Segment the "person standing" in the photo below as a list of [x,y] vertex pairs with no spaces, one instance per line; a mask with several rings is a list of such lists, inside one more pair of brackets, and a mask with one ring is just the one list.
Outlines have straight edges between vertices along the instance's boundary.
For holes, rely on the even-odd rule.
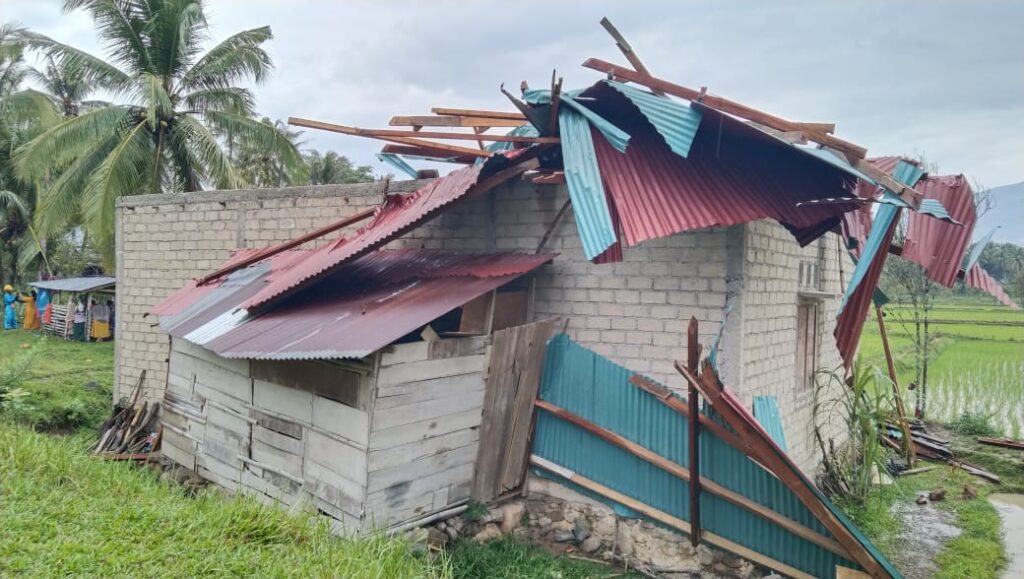
[[15,304],[20,301],[13,287],[9,284],[4,286],[3,290],[4,320],[4,330],[10,330],[17,329],[17,318],[15,308]]
[[37,307],[37,293],[33,289],[27,296],[23,296],[19,299],[25,304],[24,311],[23,330],[32,331],[38,330],[40,325]]
[[85,331],[86,311],[84,304],[79,297],[77,301],[73,317],[72,341],[85,341],[86,339]]
[[94,302],[91,309],[92,317],[91,337],[98,342],[110,339],[110,309],[104,302]]

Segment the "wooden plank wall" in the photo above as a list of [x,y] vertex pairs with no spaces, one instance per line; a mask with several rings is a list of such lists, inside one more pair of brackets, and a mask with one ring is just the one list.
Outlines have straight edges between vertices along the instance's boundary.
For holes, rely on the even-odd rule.
[[[183,340],[174,338],[162,414],[165,427],[162,450],[166,456],[230,491],[242,491],[266,502],[293,506],[301,502],[309,503],[326,516],[337,531],[357,531],[363,528],[369,419],[368,412],[307,391],[252,378],[249,360],[228,360]],[[371,389],[373,375],[364,377],[358,388]]]
[[386,526],[422,516],[470,496],[484,393],[484,374],[488,336],[420,342],[393,346],[381,353],[370,434],[366,509],[369,525]]
[[488,502],[502,495],[520,488],[525,474],[533,419],[533,406],[541,381],[546,345],[554,330],[554,320],[545,320],[526,325],[512,327],[494,333],[486,379],[486,387],[479,449],[473,485],[473,497],[483,502]]

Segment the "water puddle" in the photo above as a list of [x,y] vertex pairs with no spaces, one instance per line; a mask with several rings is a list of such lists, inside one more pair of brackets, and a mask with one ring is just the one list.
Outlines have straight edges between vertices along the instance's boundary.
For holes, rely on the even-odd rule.
[[991,494],[988,498],[997,509],[1002,520],[1004,539],[1006,546],[1008,562],[1007,567],[1003,575],[1004,579],[1024,577],[1024,495],[1018,494]]
[[961,530],[955,526],[956,519],[953,514],[930,505],[919,505],[912,503],[895,503],[892,508],[894,515],[902,521],[905,531],[900,537],[901,547],[892,561],[907,579],[927,579],[933,576],[937,570],[936,557],[948,541],[960,534]]

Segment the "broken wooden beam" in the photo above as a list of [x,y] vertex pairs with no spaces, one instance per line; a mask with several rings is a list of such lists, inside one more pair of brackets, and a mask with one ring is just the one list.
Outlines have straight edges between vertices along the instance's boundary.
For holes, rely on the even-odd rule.
[[450,152],[426,147],[401,145],[397,144],[387,144],[381,150],[382,153],[386,153],[419,157],[425,158],[433,161],[442,162],[464,164],[471,164],[475,162],[478,157],[465,155],[452,155]]
[[[688,410],[689,414],[688,427],[689,476],[691,481],[689,502],[693,530],[691,537],[691,543],[695,548],[700,542],[701,535],[700,500],[700,494],[703,481],[700,476],[700,456],[699,449],[700,421],[692,418],[701,416],[699,404],[699,397],[697,389],[690,385],[688,389]],[[695,374],[698,369],[701,347],[698,341],[698,320],[691,315],[687,330],[687,365]]]
[[[397,136],[386,136],[370,134],[364,129],[293,117],[289,117],[288,121],[290,125],[322,130],[357,136],[369,137],[401,144],[430,148],[456,155],[466,155],[483,158],[491,157],[491,153],[483,150],[457,146],[425,140],[419,137]],[[470,134],[470,138],[477,138]]]
[[389,122],[390,126],[449,127],[486,128],[502,127],[509,128],[515,128],[521,126],[526,120],[474,117],[469,117],[450,115],[398,115],[392,117]]
[[526,116],[519,112],[466,109],[438,107],[434,107],[430,111],[438,115],[458,116],[484,118],[492,118],[512,120],[517,120],[525,122]]
[[[636,71],[646,76],[652,76],[638,55],[630,44],[608,18],[604,17],[600,22],[601,26],[606,30],[613,39],[620,50]],[[652,88],[652,92],[663,97],[665,93],[659,89]]]
[[1024,441],[1015,440],[1007,438],[978,437],[977,441],[983,444],[1013,449],[1024,450]]

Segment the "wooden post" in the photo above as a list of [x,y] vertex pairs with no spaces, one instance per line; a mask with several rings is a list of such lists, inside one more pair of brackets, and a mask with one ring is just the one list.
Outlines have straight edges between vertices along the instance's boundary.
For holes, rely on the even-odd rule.
[[892,355],[887,335],[882,308],[876,304],[875,312],[879,327],[880,334],[887,365],[888,373],[891,380],[895,404],[898,416],[898,423],[902,436],[901,446],[908,468],[912,468],[915,461],[915,455],[913,443],[899,386]]
[[[688,403],[689,417],[688,421],[689,437],[689,486],[690,494],[689,501],[691,530],[690,537],[693,547],[699,545],[701,538],[700,511],[700,496],[701,488],[699,464],[700,460],[699,454],[700,410],[697,389],[692,385],[688,385]],[[690,371],[696,374],[700,355],[700,346],[698,342],[698,323],[695,317],[691,317],[688,325],[687,336],[687,364]]]

